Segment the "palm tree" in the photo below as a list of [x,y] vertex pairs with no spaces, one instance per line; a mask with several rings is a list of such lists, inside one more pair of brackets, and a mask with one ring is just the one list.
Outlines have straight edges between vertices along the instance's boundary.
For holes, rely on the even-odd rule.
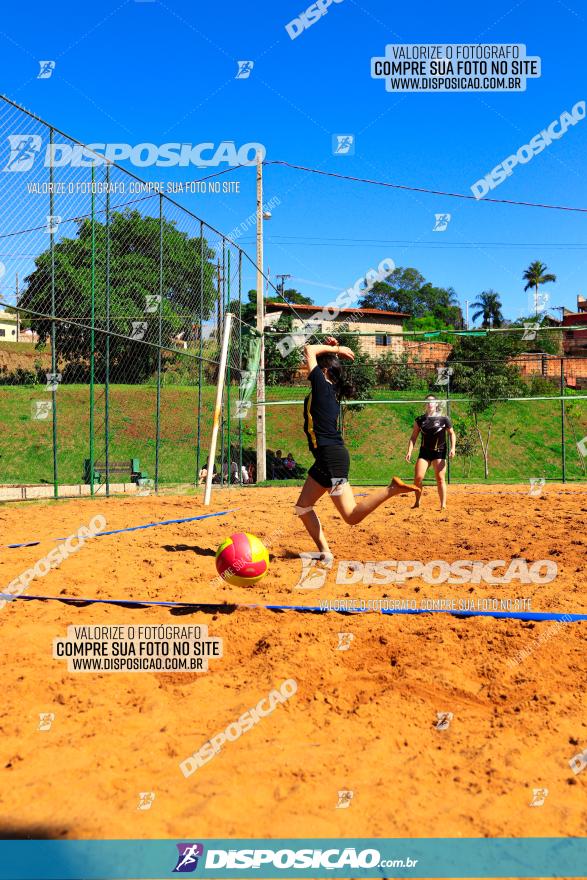
[[477,321],[479,317],[483,317],[482,324],[482,328],[496,327],[500,327],[503,322],[502,306],[499,294],[495,291],[491,289],[481,293],[476,300],[472,303],[472,307],[478,310],[472,314],[473,321]]
[[555,275],[546,271],[548,267],[542,261],[537,260],[532,262],[523,274],[523,279],[527,282],[524,289],[526,291],[530,288],[534,288],[534,296],[535,314],[538,315],[538,293],[539,285],[544,283],[557,281]]

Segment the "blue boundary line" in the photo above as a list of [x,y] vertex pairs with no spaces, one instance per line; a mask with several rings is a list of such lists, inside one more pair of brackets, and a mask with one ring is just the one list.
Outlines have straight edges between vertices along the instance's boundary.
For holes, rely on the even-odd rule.
[[230,608],[263,609],[275,612],[293,611],[300,613],[317,613],[321,614],[332,613],[347,615],[367,613],[377,613],[389,615],[448,614],[455,617],[485,617],[531,621],[551,621],[570,622],[587,621],[587,614],[576,614],[552,612],[510,612],[432,609],[381,609],[377,611],[366,609],[347,610],[343,609],[325,609],[318,606],[233,603],[201,602],[179,602],[146,600],[102,599],[75,597],[22,595],[18,596],[0,593],[0,599],[32,601],[57,601],[67,604],[107,604],[142,607],[148,606],[178,608],[212,608],[219,610]]
[[[223,516],[240,509],[239,507],[225,511],[212,513],[191,517],[155,522],[137,526],[101,532],[89,537],[98,537],[135,531],[160,526],[196,521],[216,517]],[[70,536],[57,538],[45,538],[35,541],[16,544],[9,544],[3,546],[11,549],[35,546],[48,541],[65,541]]]

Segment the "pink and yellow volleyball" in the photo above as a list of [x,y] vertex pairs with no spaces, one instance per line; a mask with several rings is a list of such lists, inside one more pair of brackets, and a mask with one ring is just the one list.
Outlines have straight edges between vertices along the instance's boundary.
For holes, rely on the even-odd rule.
[[235,533],[225,540],[218,548],[215,559],[217,572],[224,580],[233,585],[240,586],[247,586],[255,584],[267,573],[269,566],[269,555],[267,549],[257,537],[250,533]]

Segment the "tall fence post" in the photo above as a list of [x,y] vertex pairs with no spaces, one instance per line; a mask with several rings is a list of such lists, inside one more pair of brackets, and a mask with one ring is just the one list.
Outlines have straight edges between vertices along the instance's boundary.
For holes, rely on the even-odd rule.
[[155,462],[155,492],[158,492],[159,482],[160,431],[161,384],[161,373],[162,359],[161,355],[162,335],[163,282],[163,194],[159,193],[159,298],[158,321],[158,344],[157,377],[156,420],[156,439]]
[[[231,340],[229,340],[229,350],[227,366],[227,412],[226,416],[227,430],[228,466],[228,486],[230,489],[232,474],[232,457],[231,434],[231,355],[230,346],[231,348]],[[226,282],[227,286],[226,297],[226,308],[229,308],[231,292],[230,280],[231,266],[231,253],[229,247],[227,255],[227,278]]]
[[233,316],[229,311],[225,317],[220,356],[213,420],[211,439],[208,460],[208,466],[204,497],[204,505],[208,506],[210,502],[217,439],[221,416],[223,394],[229,341],[231,332],[231,324]]
[[[218,310],[218,320],[219,324],[218,331],[218,338],[220,339],[221,328],[225,309],[225,290],[226,268],[226,242],[223,236],[222,243],[222,266],[221,275],[219,270],[218,297],[219,297]],[[224,487],[225,438],[225,428],[224,407],[221,411],[220,433],[221,431],[221,456],[220,460],[221,480],[221,487]],[[228,472],[228,484],[230,487],[230,475]]]
[[197,432],[196,464],[195,485],[199,485],[200,462],[201,428],[202,392],[203,366],[203,326],[204,304],[204,244],[203,221],[200,221],[200,302],[199,325],[199,358],[198,381],[198,399]]
[[[447,400],[447,416],[450,420],[451,411],[450,394],[450,371],[448,371],[447,376],[446,396]],[[447,458],[447,483],[450,484],[451,480],[451,460],[450,455]]]
[[90,345],[90,410],[89,415],[90,427],[89,448],[90,470],[90,492],[94,497],[94,471],[95,461],[94,438],[94,394],[95,372],[95,195],[94,191],[95,175],[95,165],[92,163],[91,174],[92,189],[91,196],[91,322]]
[[106,496],[109,497],[110,491],[109,462],[110,462],[109,447],[109,404],[110,382],[110,195],[109,191],[110,171],[110,166],[106,165],[106,172],[106,256],[105,279],[106,334],[105,345],[105,420],[104,424],[105,436],[105,457],[106,479]]
[[[58,467],[57,444],[57,411],[56,380],[57,364],[56,341],[56,320],[55,258],[54,225],[53,221],[54,213],[54,175],[53,162],[51,161],[49,168],[50,190],[49,223],[51,260],[51,369],[53,382],[52,387],[52,436],[53,458],[53,490],[54,498],[58,499]],[[53,155],[53,145],[54,131],[51,127],[50,132],[51,157]],[[18,312],[17,314],[17,329],[18,327]]]
[[[242,388],[242,369],[243,365],[242,344],[242,252],[239,247],[238,256],[238,279],[239,337],[239,400],[241,395],[240,388]],[[243,451],[242,447],[243,431],[242,423],[243,419],[242,403],[240,407],[238,422],[239,440],[239,482],[242,483]]]
[[562,356],[560,362],[560,384],[561,406],[561,453],[562,479],[563,483],[566,483],[566,431],[565,420],[566,416],[565,409],[565,402],[564,398],[565,392],[565,382],[564,359]]

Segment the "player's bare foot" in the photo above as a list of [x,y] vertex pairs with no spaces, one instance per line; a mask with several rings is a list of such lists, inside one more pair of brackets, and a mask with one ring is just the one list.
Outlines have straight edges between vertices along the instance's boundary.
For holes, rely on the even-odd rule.
[[398,477],[394,476],[389,485],[390,493],[390,497],[394,497],[395,495],[408,494],[412,492],[416,493],[416,499],[418,502],[422,491],[418,486],[405,483]]

